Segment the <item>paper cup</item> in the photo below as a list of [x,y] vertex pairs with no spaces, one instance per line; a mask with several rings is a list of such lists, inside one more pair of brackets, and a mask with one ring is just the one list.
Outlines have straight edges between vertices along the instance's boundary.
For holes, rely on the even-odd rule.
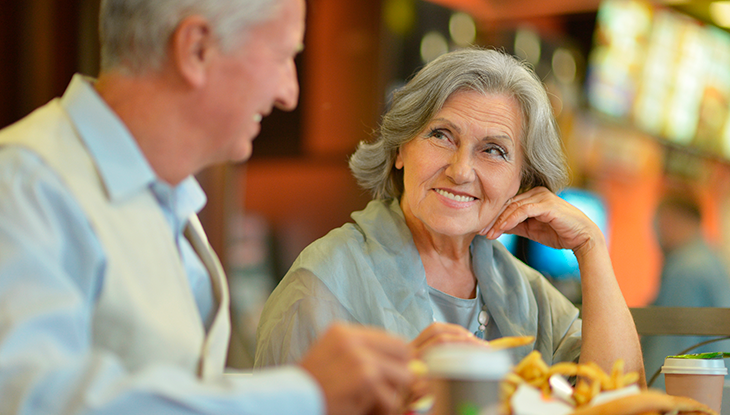
[[499,383],[509,371],[512,365],[511,358],[507,351],[501,350],[496,351],[473,345],[452,344],[433,347],[425,356],[424,360],[427,366],[434,396],[434,407],[431,415],[455,415],[466,414],[497,415],[499,406]]
[[667,394],[677,396],[684,396],[689,397],[710,407],[718,413],[721,411],[724,376],[728,373],[722,358],[712,359],[677,358],[667,356],[661,370],[665,377],[665,386]]

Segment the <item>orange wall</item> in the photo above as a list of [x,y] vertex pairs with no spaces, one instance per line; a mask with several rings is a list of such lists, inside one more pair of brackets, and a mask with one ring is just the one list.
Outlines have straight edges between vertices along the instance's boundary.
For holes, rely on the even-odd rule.
[[610,251],[617,280],[629,307],[646,306],[656,294],[662,258],[652,228],[652,217],[659,195],[659,177],[649,172],[644,172],[644,176],[628,178],[606,178],[600,188],[606,200],[610,216],[611,229],[608,236],[610,243]]
[[378,72],[380,9],[380,1],[309,0],[309,5],[305,51],[307,55],[304,79],[306,94],[301,95],[304,124],[304,143],[306,156],[343,158],[352,152],[358,142],[369,138],[372,130],[377,124],[381,99]]

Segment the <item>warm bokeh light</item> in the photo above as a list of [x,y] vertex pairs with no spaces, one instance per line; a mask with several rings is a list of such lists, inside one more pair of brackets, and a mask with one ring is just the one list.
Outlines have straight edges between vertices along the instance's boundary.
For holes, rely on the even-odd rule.
[[434,31],[430,31],[424,35],[421,41],[420,50],[421,59],[422,59],[424,63],[428,63],[444,53],[448,52],[448,43],[446,38],[441,33]]
[[564,84],[570,84],[574,82],[576,77],[577,67],[575,58],[569,49],[562,48],[557,48],[553,54],[552,59],[552,69],[555,76],[558,81]]
[[476,36],[476,25],[473,18],[469,14],[461,12],[457,12],[452,14],[449,20],[449,29],[450,35],[455,44],[461,46],[466,46],[474,43]]
[[533,65],[537,65],[539,63],[541,54],[541,44],[539,35],[534,30],[527,28],[521,28],[516,31],[514,48],[515,54]]
[[415,4],[413,0],[386,0],[383,5],[383,18],[386,26],[391,31],[396,34],[403,36],[407,35],[412,29],[415,24],[416,16]]

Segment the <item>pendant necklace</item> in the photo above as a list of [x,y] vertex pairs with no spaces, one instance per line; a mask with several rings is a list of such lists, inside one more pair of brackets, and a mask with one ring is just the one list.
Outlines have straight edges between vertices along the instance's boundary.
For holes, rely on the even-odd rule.
[[486,328],[489,321],[489,316],[486,305],[483,305],[480,310],[478,314],[477,320],[479,324],[478,330],[474,333],[476,337],[486,341]]
[[[478,338],[485,340],[486,338],[486,328],[489,321],[489,314],[487,310],[487,305],[483,304],[477,316],[477,322],[479,323],[478,330],[475,334]],[[481,294],[479,289],[477,285],[477,298],[480,303],[482,300]]]

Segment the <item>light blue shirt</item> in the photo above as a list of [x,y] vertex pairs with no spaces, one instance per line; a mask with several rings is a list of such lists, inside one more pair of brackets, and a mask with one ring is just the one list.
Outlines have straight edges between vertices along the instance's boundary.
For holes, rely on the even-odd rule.
[[[192,374],[176,367],[159,365],[132,374],[125,371],[118,359],[92,347],[90,331],[95,305],[103,286],[106,257],[98,239],[76,200],[54,172],[29,150],[16,147],[0,148],[0,414],[140,414],[144,413],[165,414],[316,414],[324,412],[321,392],[313,379],[300,368],[290,367],[251,376],[226,376],[217,383],[203,382]],[[178,248],[203,320],[207,326],[216,307],[207,271],[182,233],[189,215],[200,210],[206,202],[205,195],[192,176],[173,188],[157,178],[126,128],[95,92],[89,83],[76,76],[61,101],[97,166],[111,199],[151,187],[175,235]]]

